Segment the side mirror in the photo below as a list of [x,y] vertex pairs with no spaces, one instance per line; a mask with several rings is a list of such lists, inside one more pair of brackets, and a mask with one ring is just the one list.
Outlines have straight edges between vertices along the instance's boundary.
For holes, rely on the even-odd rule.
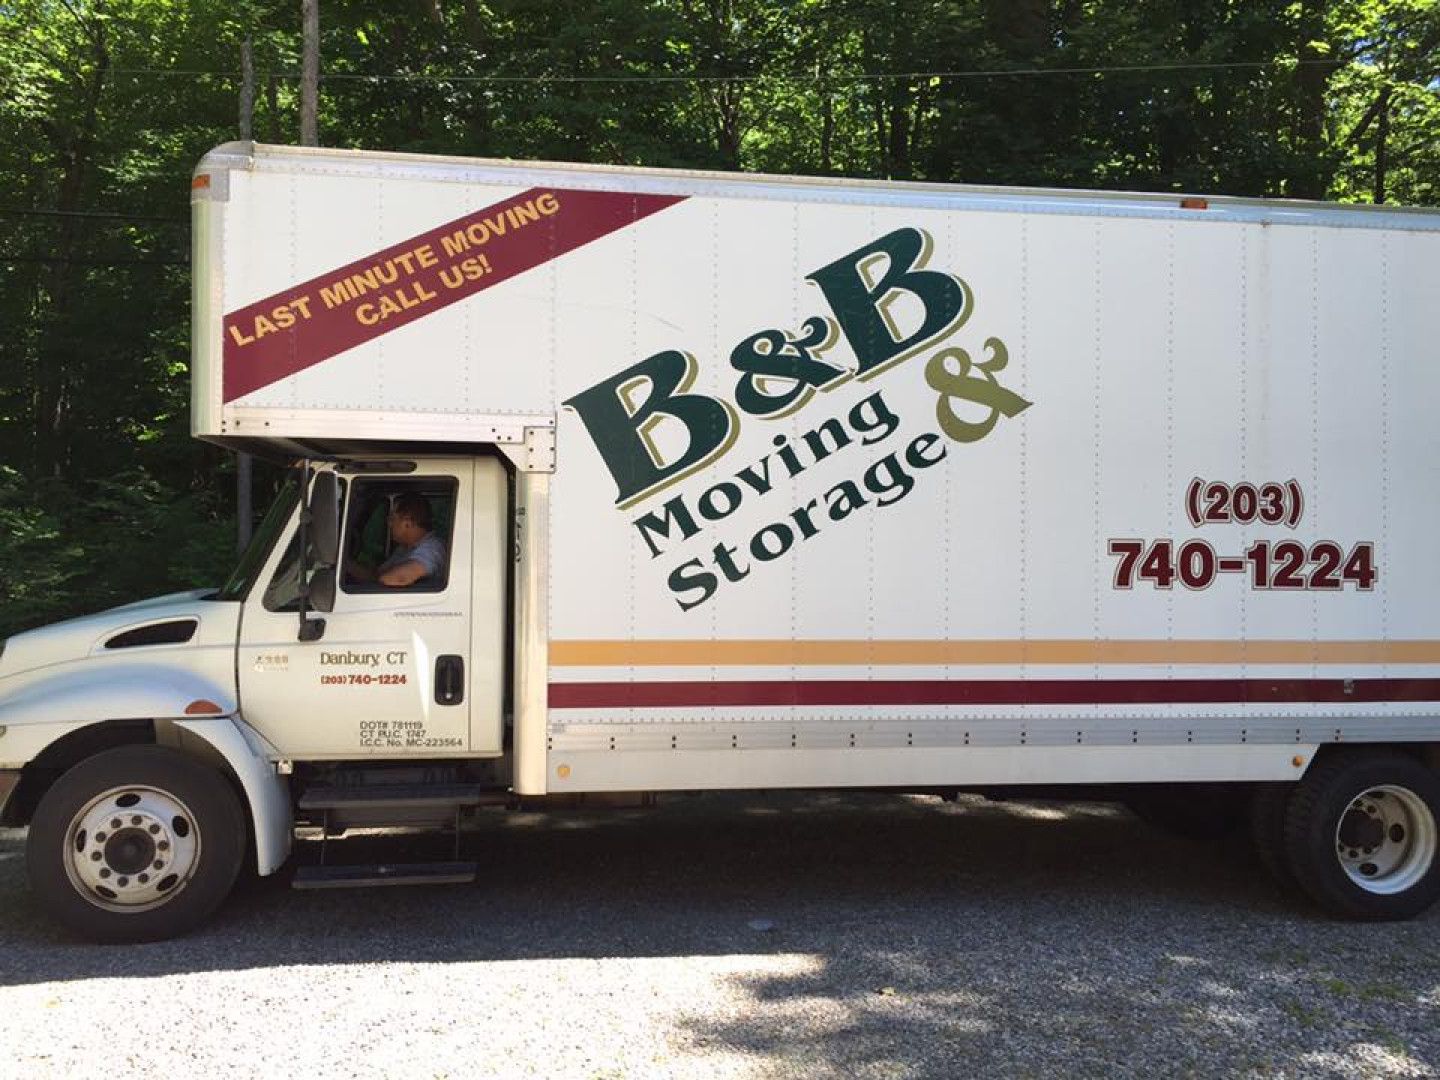
[[[317,473],[314,478],[308,504],[310,542],[314,548],[317,564],[322,567],[334,567],[338,561],[340,513],[338,483],[335,474],[329,471]],[[315,597],[314,589],[316,583],[312,582],[311,587],[315,607],[320,610],[330,610],[329,606],[322,606]],[[332,575],[330,586],[331,603],[333,607],[334,584]]]
[[323,612],[333,611],[336,594],[336,572],[334,567],[321,567],[314,572],[309,582],[308,591],[308,606],[313,610]]

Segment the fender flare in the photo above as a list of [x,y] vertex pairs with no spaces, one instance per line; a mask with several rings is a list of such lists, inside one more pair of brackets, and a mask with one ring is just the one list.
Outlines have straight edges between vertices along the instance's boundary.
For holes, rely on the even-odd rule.
[[239,780],[247,801],[254,830],[258,874],[265,877],[278,870],[288,859],[293,838],[293,815],[288,783],[278,772],[261,737],[236,716],[176,719],[175,726],[202,740],[224,759]]
[[[119,668],[109,665],[90,673],[66,669],[32,682],[0,704],[0,768],[21,769],[60,738],[103,720],[141,719],[168,722],[201,740],[228,765],[240,782],[254,828],[258,874],[273,874],[289,857],[294,822],[287,781],[275,771],[274,756],[259,735],[238,719],[234,690],[197,674],[160,665],[134,664]],[[186,716],[186,707],[201,699],[219,708],[205,716]]]

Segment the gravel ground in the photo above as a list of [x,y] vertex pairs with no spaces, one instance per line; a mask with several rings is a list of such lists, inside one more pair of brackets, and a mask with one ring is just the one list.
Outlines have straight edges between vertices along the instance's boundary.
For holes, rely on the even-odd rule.
[[1113,807],[899,797],[786,795],[686,797],[652,811],[495,815],[465,838],[483,873],[477,886],[297,893],[276,880],[246,883],[208,926],[181,941],[107,949],[73,942],[49,923],[25,891],[21,831],[0,833],[0,1077],[300,1076],[317,1077],[1166,1077],[1183,1076],[1426,1077],[1440,1069],[1440,910],[1411,923],[1373,926],[1336,923],[1284,904],[1243,851],[1191,846],[1163,837]]

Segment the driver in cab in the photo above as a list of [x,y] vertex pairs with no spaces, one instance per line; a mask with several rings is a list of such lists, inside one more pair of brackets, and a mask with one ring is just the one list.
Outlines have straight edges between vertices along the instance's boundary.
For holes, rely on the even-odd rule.
[[388,517],[388,526],[391,539],[395,545],[389,557],[373,570],[351,560],[347,568],[348,574],[358,581],[373,581],[388,587],[404,588],[440,574],[444,567],[446,555],[443,543],[432,531],[433,523],[429,502],[420,494],[411,492],[399,495],[393,502]]

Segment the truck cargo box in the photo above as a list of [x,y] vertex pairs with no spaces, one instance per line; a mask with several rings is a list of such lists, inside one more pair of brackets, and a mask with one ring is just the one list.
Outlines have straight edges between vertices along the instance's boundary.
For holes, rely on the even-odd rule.
[[197,181],[195,434],[318,451],[398,440],[503,444],[523,467],[548,477],[543,632],[549,789],[1286,775],[1292,758],[1275,750],[1340,740],[1412,740],[1434,729],[1440,695],[1436,480],[1440,436],[1430,414],[1440,395],[1440,217],[1432,213],[1277,202],[797,179],[442,159],[230,145],[206,158]]

